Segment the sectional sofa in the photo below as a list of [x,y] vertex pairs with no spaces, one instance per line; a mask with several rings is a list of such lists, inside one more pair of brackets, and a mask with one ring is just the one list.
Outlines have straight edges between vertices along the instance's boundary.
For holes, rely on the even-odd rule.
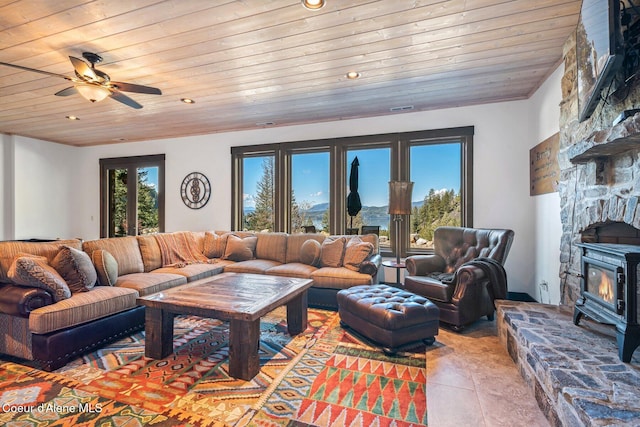
[[267,274],[314,279],[308,298],[310,306],[337,309],[336,295],[339,290],[358,285],[377,283],[381,262],[377,235],[353,236],[328,236],[321,234],[301,234],[210,231],[206,232],[180,232],[82,241],[77,239],[46,242],[0,241],[0,354],[33,361],[44,370],[53,370],[65,365],[69,360],[85,352],[144,327],[144,307],[136,305],[136,298],[224,272]]

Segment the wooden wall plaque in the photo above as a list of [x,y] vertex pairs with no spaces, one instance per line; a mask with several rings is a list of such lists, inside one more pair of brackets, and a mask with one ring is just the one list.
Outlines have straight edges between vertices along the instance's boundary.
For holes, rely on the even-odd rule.
[[556,192],[560,174],[558,162],[559,140],[559,133],[557,133],[540,143],[530,150],[530,196]]

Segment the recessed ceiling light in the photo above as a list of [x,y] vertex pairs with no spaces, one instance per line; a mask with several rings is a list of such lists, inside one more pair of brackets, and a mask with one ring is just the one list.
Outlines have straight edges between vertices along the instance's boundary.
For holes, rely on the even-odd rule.
[[275,122],[268,121],[266,122],[262,122],[256,123],[256,126],[271,126],[275,125]]
[[186,104],[194,104],[195,102],[195,100],[188,98],[181,98],[181,102],[185,103]]
[[316,10],[320,9],[325,6],[325,0],[301,0],[303,6],[308,9],[311,10]]
[[350,79],[358,79],[361,75],[359,72],[355,71],[349,71],[346,75],[347,78]]
[[72,115],[69,115],[65,116],[67,119],[72,120],[80,120],[80,118],[76,116]]

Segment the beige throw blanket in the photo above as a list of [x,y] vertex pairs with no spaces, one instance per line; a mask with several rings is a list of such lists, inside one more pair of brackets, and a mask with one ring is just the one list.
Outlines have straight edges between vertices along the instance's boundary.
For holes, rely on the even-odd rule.
[[158,234],[154,235],[160,248],[163,267],[175,267],[180,268],[190,264],[203,263],[210,263],[211,261],[200,251],[193,235],[188,232],[178,232],[174,233]]

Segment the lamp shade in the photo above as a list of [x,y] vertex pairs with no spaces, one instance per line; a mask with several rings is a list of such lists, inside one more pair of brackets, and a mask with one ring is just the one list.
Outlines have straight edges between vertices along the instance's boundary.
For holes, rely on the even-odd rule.
[[389,214],[400,215],[406,215],[411,214],[412,204],[412,191],[414,183],[407,181],[389,181]]
[[98,85],[81,83],[76,85],[75,86],[76,90],[86,99],[92,102],[98,102],[104,99],[110,95],[110,91],[106,88]]

